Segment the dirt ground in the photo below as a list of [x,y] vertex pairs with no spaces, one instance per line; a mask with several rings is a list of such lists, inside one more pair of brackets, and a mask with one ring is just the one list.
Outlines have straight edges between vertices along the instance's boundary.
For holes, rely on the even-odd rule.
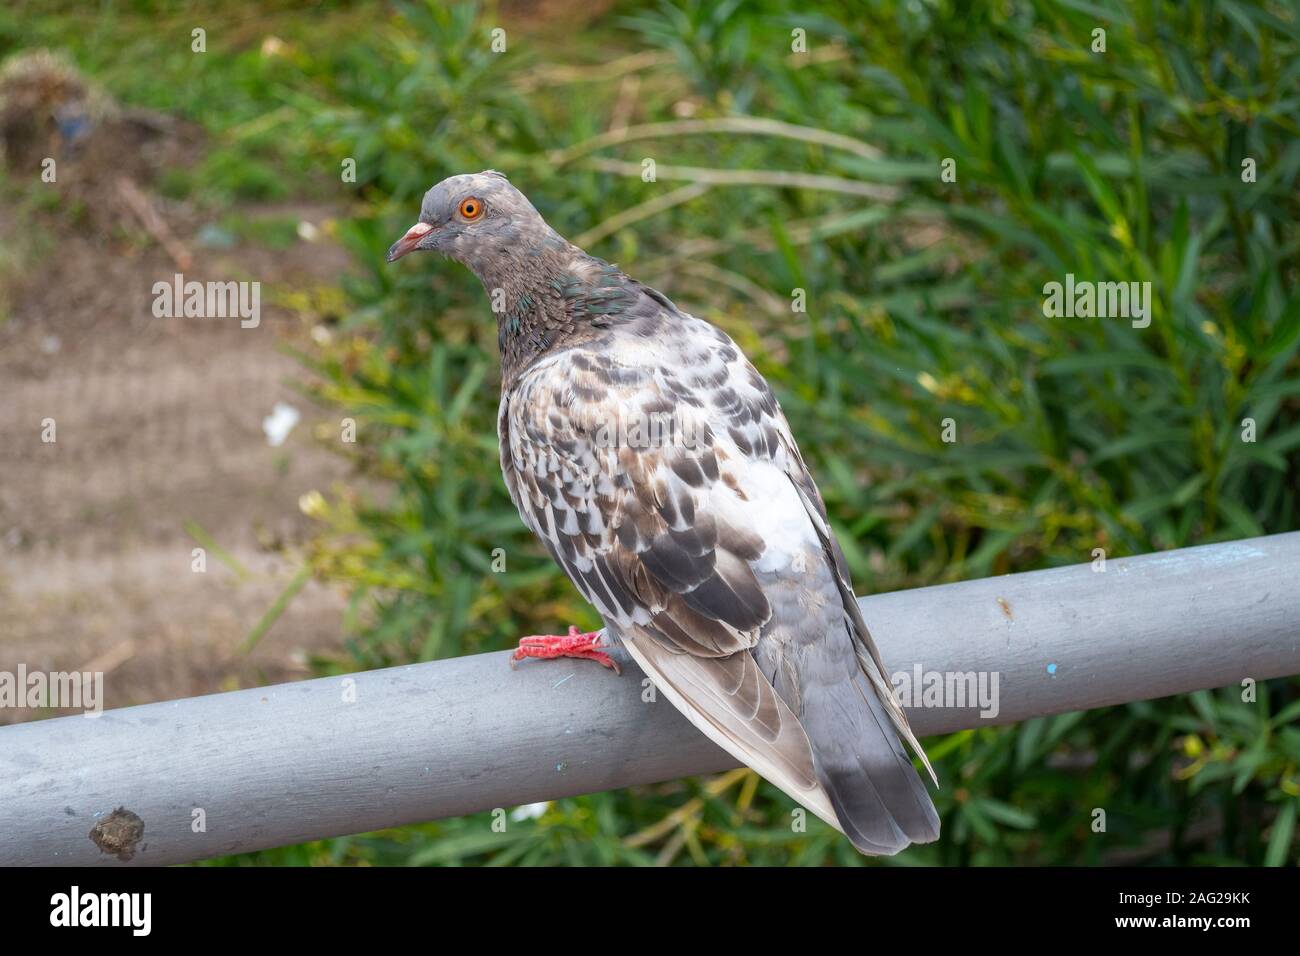
[[[309,436],[324,414],[289,386],[305,374],[278,346],[307,338],[305,324],[273,303],[279,293],[337,281],[350,262],[343,250],[319,240],[271,250],[240,242],[228,248],[208,248],[195,239],[211,216],[150,196],[167,227],[194,255],[186,279],[261,281],[261,325],[245,329],[236,318],[155,318],[152,285],[178,272],[174,258],[121,210],[108,205],[76,220],[57,209],[36,219],[0,205],[0,243],[27,250],[22,270],[9,272],[0,293],[0,457],[0,671],[103,670],[106,708],[181,697],[306,675],[306,656],[339,648],[343,596],[310,583],[250,654],[237,648],[296,570],[290,553],[310,527],[297,505],[301,494],[345,477],[346,463]],[[193,521],[253,574],[242,580],[210,551],[205,574],[192,571]],[[270,447],[262,424],[279,400],[296,407],[303,416],[282,447]],[[291,217],[316,225],[339,210],[301,205],[223,211],[224,215]],[[35,712],[0,707],[0,723],[32,718]],[[56,442],[42,442],[42,421],[55,420]],[[70,191],[76,170],[60,171]]]

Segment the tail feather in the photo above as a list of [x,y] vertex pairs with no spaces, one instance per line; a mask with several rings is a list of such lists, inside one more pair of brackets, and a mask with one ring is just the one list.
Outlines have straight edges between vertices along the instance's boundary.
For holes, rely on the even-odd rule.
[[876,855],[893,855],[910,844],[931,842],[939,838],[939,818],[923,782],[903,748],[885,702],[861,672],[833,667],[837,642],[825,639],[804,649],[796,669],[800,679],[800,720],[810,741],[816,771],[846,835],[861,852]]

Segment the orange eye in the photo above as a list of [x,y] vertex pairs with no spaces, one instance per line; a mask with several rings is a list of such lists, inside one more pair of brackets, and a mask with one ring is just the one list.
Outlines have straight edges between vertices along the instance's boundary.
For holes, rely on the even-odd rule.
[[472,221],[478,219],[483,213],[483,205],[482,201],[474,197],[470,197],[463,200],[460,204],[459,209],[459,213],[462,218],[468,221]]

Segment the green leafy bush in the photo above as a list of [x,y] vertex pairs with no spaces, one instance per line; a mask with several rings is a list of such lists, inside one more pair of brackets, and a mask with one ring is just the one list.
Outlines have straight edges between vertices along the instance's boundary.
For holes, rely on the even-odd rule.
[[[345,106],[320,117],[315,129],[331,150],[358,154],[375,214],[348,227],[366,276],[351,289],[358,309],[339,344],[315,360],[324,395],[362,422],[358,464],[393,489],[375,503],[348,492],[316,504],[327,524],[313,566],[352,583],[359,602],[357,661],[366,666],[510,645],[517,635],[595,620],[520,527],[495,473],[494,330],[480,291],[463,269],[427,261],[396,271],[379,265],[380,250],[409,223],[422,190],[448,173],[494,166],[511,174],[560,230],[656,285],[734,334],[773,382],[824,492],[861,589],[880,590],[1084,561],[1099,547],[1116,556],[1295,529],[1300,413],[1295,100],[1297,22],[1282,7],[1226,3],[1113,6],[880,3],[848,21],[832,3],[790,15],[777,4],[661,5],[598,24],[599,51],[529,47],[525,57],[493,57],[471,9],[407,4],[378,41],[357,46]],[[1232,689],[960,733],[928,743],[946,787],[937,795],[946,833],[939,845],[909,850],[900,860],[949,864],[1292,861],[1300,746],[1296,680],[1271,682],[1250,705]],[[419,862],[859,862],[827,828],[791,835],[786,798],[748,773],[563,801],[498,835],[477,817],[348,841],[345,858]],[[1044,286],[1067,277],[1151,283],[1151,320],[1047,318]],[[677,123],[588,143],[621,94],[608,68],[549,85],[538,64],[583,57],[614,66],[649,47],[665,55],[637,74],[636,121]],[[664,195],[681,167],[820,174],[819,188],[731,185],[694,190],[622,230],[601,230],[601,219]],[[665,170],[658,184],[608,173],[648,157]],[[772,135],[735,135],[748,117],[790,123]],[[1108,809],[1108,837],[1090,833],[1092,807]],[[864,182],[892,190],[887,200],[852,194]],[[506,575],[489,573],[494,547],[509,555]],[[807,31],[808,54],[790,53],[794,28]],[[792,289],[805,290],[807,312],[790,311]],[[1243,418],[1254,419],[1257,441],[1242,441]],[[401,101],[421,108],[392,110],[395,74]]]

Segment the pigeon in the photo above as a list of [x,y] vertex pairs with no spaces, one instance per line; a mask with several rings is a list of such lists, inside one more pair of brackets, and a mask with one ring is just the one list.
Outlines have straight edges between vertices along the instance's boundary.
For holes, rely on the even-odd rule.
[[522,640],[511,659],[576,657],[618,668],[605,642],[618,642],[665,696],[707,737],[842,833],[865,855],[886,855],[939,838],[939,819],[928,792],[901,743],[904,739],[938,782],[888,682],[884,665],[855,600],[845,557],[832,531],[823,501],[770,386],[724,331],[679,309],[669,298],[565,240],[502,173],[491,170],[448,177],[425,193],[417,222],[387,252],[389,263],[417,250],[434,250],[468,267],[481,281],[496,312],[502,381],[498,418],[501,470],[520,517],[607,624],[604,632],[533,636]]

